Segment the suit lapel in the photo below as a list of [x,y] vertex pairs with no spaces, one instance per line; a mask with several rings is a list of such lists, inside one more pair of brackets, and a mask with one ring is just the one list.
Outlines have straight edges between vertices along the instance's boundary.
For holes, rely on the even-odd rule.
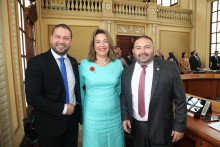
[[128,81],[128,85],[130,85],[128,91],[130,92],[129,96],[131,93],[131,82],[134,70],[135,64],[136,63],[133,63],[128,71],[127,76],[128,78],[127,83]]
[[161,59],[155,58],[153,68],[153,79],[151,93],[151,101],[153,97],[156,90],[156,88],[158,84],[161,71],[160,68],[160,63]]
[[52,68],[49,70],[53,71],[54,75],[55,73],[57,77],[61,84],[64,89],[65,89],[64,84],[60,70],[56,61],[54,57],[51,52],[51,51],[50,49],[47,53],[48,57],[48,61],[50,61],[48,63],[50,68]]
[[126,75],[127,75],[127,80],[126,78],[127,84],[125,85],[128,85],[128,92],[129,98],[128,96],[129,100],[130,106],[132,106],[132,95],[131,82],[134,70],[135,64],[134,62],[131,66],[130,64],[130,69],[128,71]]
[[[74,74],[74,76],[77,76],[78,74],[76,69],[78,65],[76,65],[76,64],[69,55],[67,55],[71,63]],[[78,82],[78,77],[75,77],[76,82]]]

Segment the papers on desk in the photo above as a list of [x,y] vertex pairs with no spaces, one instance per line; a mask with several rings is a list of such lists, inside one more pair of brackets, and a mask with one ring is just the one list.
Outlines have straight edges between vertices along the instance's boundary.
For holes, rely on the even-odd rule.
[[189,112],[187,112],[187,116],[188,115],[193,117],[195,115],[193,113]]
[[209,124],[209,128],[210,127],[219,131],[220,131],[220,122],[217,122]]

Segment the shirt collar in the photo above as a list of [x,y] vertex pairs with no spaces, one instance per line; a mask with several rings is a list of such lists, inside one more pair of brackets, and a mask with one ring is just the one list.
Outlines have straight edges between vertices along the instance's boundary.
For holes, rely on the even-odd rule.
[[[61,58],[61,56],[54,52],[52,48],[51,51],[51,52],[55,59],[58,60],[56,59]],[[66,53],[63,57],[64,58],[66,59],[67,57]]]
[[[135,64],[135,69],[137,69],[141,68],[141,66],[137,61]],[[153,67],[153,61],[151,62],[147,65],[148,68],[151,67],[149,68]]]

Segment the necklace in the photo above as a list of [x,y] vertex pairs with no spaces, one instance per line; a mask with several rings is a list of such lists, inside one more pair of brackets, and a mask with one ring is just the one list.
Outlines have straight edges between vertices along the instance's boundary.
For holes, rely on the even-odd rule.
[[109,62],[110,61],[103,62],[103,63],[98,60],[94,60],[98,63],[103,64],[108,64]]

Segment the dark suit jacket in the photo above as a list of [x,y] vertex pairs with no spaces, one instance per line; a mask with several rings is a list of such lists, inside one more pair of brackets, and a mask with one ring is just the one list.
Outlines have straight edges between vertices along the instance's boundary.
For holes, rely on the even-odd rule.
[[[211,68],[212,70],[216,70],[220,69],[220,67],[217,66],[217,61],[215,57],[216,56],[212,56],[210,59],[210,60],[212,63]],[[220,62],[220,57],[218,55],[218,62]]]
[[126,56],[125,59],[126,62],[128,66],[132,64],[132,63],[131,59]]
[[[159,144],[163,144],[167,142],[167,141],[171,139],[171,134],[172,130],[179,132],[183,132],[185,131],[187,115],[186,114],[187,110],[186,109],[186,98],[184,89],[180,75],[175,62],[167,61],[156,58],[155,57],[153,67],[153,79],[151,93],[151,98],[149,107],[148,120],[148,129],[142,131],[147,131],[152,142]],[[135,63],[126,68],[123,72],[122,77],[122,81],[121,88],[122,86],[121,99],[121,111],[122,121],[126,120],[130,120],[132,124],[132,97],[131,84],[132,76],[134,71]],[[173,112],[173,98],[175,103],[175,119]]]
[[192,70],[198,71],[197,67],[198,68],[201,68],[201,63],[197,60],[195,56],[191,56],[189,60],[191,69]]
[[164,56],[162,56],[162,59],[160,56],[156,55],[154,57],[156,58],[157,57],[164,60]]
[[[56,61],[51,52],[51,49],[49,51],[31,58],[28,63],[25,75],[25,85],[26,97],[28,104],[34,107],[36,115],[36,127],[37,133],[43,134],[49,136],[58,136],[64,132],[71,118],[71,116],[62,115],[66,98],[66,94],[64,85],[61,73]],[[73,57],[68,56],[71,62],[73,69],[75,77],[76,84],[75,85],[75,90],[76,100],[79,104],[80,111],[79,114],[80,114],[77,121],[81,121],[81,101],[79,83],[79,77],[77,61]]]

